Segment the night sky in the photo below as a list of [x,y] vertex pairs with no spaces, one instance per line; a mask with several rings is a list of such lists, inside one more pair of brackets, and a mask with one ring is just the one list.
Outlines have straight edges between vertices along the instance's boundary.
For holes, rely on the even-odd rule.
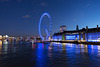
[[[52,19],[52,34],[59,31],[59,27],[62,25],[66,25],[67,26],[67,30],[75,30],[76,28],[76,24],[77,26],[78,24],[80,29],[84,27],[85,29],[87,25],[90,28],[96,27],[96,25],[99,25],[100,27],[100,0],[0,0],[0,35],[3,35],[8,34],[10,36],[35,36],[33,35],[37,36],[39,35],[38,32],[38,28],[39,20],[41,16],[44,12],[48,12],[51,15]],[[44,19],[48,19],[46,18],[44,17]],[[47,22],[49,23],[48,20]]]

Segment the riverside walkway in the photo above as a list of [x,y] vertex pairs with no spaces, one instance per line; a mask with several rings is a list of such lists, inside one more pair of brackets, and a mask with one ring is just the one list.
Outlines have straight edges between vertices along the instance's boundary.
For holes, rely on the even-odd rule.
[[96,45],[100,45],[100,42],[91,42],[85,41],[73,40],[62,40],[58,41],[52,40],[45,41],[47,40],[43,41],[44,42],[56,42],[65,43],[69,43],[82,44],[89,44]]

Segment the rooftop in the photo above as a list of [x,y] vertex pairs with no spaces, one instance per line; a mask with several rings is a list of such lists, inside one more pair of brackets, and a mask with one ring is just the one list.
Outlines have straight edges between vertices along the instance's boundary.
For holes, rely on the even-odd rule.
[[62,32],[54,33],[54,35],[60,35],[70,33],[80,33],[84,32],[87,33],[100,32],[100,27],[96,28],[98,27],[94,28],[89,28],[87,29],[83,28],[79,30],[75,30],[67,31]]

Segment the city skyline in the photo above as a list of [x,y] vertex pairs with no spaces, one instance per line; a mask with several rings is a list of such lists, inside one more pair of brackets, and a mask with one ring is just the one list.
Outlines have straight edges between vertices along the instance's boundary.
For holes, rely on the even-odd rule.
[[[100,10],[100,1],[98,0],[94,1],[96,0],[61,0],[57,1],[51,0],[33,0],[35,1],[31,0],[30,1],[28,0],[0,0],[0,24],[1,22],[0,31],[0,35],[4,35],[6,34],[12,36],[10,35],[15,36],[35,36],[33,35],[37,36],[39,35],[38,30],[38,26],[41,15],[45,12],[46,12],[50,13],[52,20],[52,36],[54,32],[58,32],[61,25],[66,25],[68,31],[69,30],[74,30],[76,29],[76,25],[80,26],[79,27],[79,29],[84,28],[87,26],[90,28],[96,27],[96,25],[100,25],[100,18],[99,20],[100,16],[100,12],[99,14]],[[44,18],[46,19],[45,16]]]

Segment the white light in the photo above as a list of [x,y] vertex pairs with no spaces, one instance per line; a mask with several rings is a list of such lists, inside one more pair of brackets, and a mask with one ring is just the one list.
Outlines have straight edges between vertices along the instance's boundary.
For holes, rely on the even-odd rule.
[[0,38],[2,38],[2,35],[0,35]]
[[6,36],[2,36],[8,38],[8,35],[4,35]]

